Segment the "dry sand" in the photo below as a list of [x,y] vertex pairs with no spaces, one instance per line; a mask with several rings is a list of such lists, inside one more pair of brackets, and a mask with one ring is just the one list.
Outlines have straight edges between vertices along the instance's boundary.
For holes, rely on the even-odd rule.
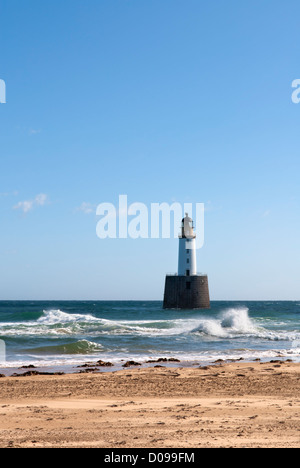
[[101,372],[93,374],[74,374],[59,376],[6,377],[0,379],[0,447],[94,447],[117,448],[190,448],[213,447],[300,447],[300,364],[288,362],[254,363],[239,363],[213,365],[207,368],[131,368],[116,372]]

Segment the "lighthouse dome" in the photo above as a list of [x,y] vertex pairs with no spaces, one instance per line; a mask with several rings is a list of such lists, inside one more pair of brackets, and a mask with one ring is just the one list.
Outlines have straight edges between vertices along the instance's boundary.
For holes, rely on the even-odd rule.
[[191,223],[193,222],[192,218],[189,217],[187,212],[185,218],[182,219],[182,223],[186,222]]
[[195,238],[194,227],[192,218],[189,217],[188,214],[187,212],[185,218],[182,219],[181,230],[181,237],[184,238]]

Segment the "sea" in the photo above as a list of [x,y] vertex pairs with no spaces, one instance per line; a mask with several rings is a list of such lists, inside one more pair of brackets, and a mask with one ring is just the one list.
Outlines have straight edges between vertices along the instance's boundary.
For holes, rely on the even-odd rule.
[[[273,301],[213,301],[210,310],[163,310],[161,301],[0,301],[0,370],[12,371],[23,366],[78,372],[78,366],[100,360],[114,364],[111,369],[120,369],[128,361],[134,361],[146,366],[151,364],[147,361],[162,359],[175,359],[180,361],[182,366],[211,364],[221,359],[226,361],[243,359],[250,362],[258,359],[265,361],[280,357],[300,362],[300,301],[277,302]],[[174,365],[171,360],[168,365]]]

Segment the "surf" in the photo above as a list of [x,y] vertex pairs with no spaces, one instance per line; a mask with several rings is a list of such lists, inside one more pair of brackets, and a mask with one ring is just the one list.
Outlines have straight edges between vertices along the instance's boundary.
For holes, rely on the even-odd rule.
[[40,347],[26,349],[26,352],[29,353],[43,355],[86,355],[97,354],[102,351],[103,348],[102,345],[97,343],[86,340],[79,340],[79,341],[57,345],[44,346]]

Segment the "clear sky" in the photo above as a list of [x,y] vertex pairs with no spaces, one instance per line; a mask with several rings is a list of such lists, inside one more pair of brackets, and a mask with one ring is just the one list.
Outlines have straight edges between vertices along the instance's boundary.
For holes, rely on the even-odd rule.
[[6,104],[0,104],[0,299],[162,299],[165,273],[176,271],[178,241],[174,239],[99,239],[96,235],[95,207],[102,202],[117,203],[119,194],[127,194],[129,203],[179,202],[205,203],[205,245],[198,253],[198,270],[208,273],[212,300],[279,299],[299,300],[300,296],[300,150],[300,105],[292,102],[292,81],[300,78],[300,4],[298,0],[81,0],[0,0],[0,78],[6,82]]

